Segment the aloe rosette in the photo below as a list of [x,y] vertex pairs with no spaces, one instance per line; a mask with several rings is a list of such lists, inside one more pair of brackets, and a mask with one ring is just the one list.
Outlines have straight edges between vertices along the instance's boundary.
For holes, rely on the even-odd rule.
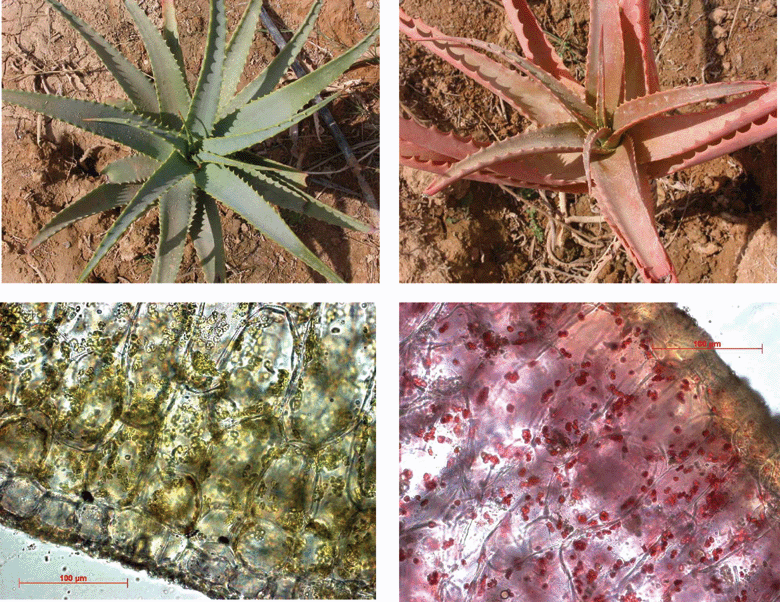
[[[400,124],[401,164],[442,175],[425,192],[432,195],[461,178],[562,192],[590,193],[646,282],[677,282],[676,272],[658,235],[655,219],[655,201],[650,188],[651,180],[703,162],[777,134],[777,83],[758,81],[724,82],[661,90],[650,38],[649,0],[590,0],[590,32],[584,86],[574,78],[545,36],[525,0],[501,0],[522,49],[523,57],[493,44],[472,39],[449,36],[401,11],[400,28],[403,33],[507,102],[535,125],[521,134],[490,144],[423,126],[402,117]],[[728,100],[711,108],[697,109],[694,105],[724,99]],[[683,106],[693,110],[677,113]]]
[[373,228],[317,200],[305,191],[306,173],[246,151],[310,116],[338,96],[333,95],[308,107],[311,101],[369,49],[378,33],[378,27],[339,57],[285,86],[277,87],[312,32],[323,0],[316,0],[299,29],[263,72],[237,92],[238,84],[248,58],[261,9],[261,0],[250,0],[228,44],[224,0],[212,0],[203,64],[193,92],[188,89],[173,0],[162,0],[163,29],[161,33],[133,0],[124,3],[138,28],[152,65],[153,79],[143,73],[91,27],[56,0],[47,0],[90,45],[129,98],[114,105],[14,90],[3,90],[3,100],[60,120],[129,147],[135,153],[110,164],[102,171],[109,181],[63,209],[41,230],[29,246],[35,247],[66,226],[94,214],[122,207],[122,212],[105,235],[79,278],[82,282],[134,221],[158,205],[160,235],[150,280],[154,282],[174,282],[180,267],[187,236],[191,237],[208,282],[223,282],[226,278],[224,249],[217,200],[233,210],[266,236],[331,281],[342,279],[306,246],[289,227],[276,208],[292,211],[339,226],[369,233]]

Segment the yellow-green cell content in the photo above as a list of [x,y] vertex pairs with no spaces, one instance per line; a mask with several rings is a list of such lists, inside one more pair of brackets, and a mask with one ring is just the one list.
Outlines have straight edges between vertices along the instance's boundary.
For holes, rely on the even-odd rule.
[[375,314],[371,304],[1,304],[0,309],[0,522],[42,539],[75,546],[97,556],[119,560],[169,578],[214,597],[329,599],[362,599],[375,597]]

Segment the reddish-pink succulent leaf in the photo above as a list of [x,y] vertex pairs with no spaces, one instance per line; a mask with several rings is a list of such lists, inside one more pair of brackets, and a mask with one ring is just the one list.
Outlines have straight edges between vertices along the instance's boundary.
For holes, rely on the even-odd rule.
[[[504,185],[521,188],[538,189],[575,194],[582,194],[588,191],[583,183],[549,182],[530,182],[492,172],[476,172],[465,177],[464,179],[494,184]],[[421,161],[415,157],[407,157],[401,156],[400,161],[401,165],[437,174],[445,174],[456,162]]]
[[[605,126],[608,122],[606,104],[606,79],[604,61],[599,59],[598,64],[597,89],[596,94],[596,113],[598,117],[598,124],[601,126]],[[600,56],[604,56],[603,43],[603,38],[599,52]]]
[[641,163],[656,163],[670,166],[670,171],[660,172],[655,166],[649,170],[653,177],[679,169],[679,165],[693,165],[731,151],[719,150],[718,154],[706,153],[706,158],[697,158],[693,163],[685,162],[692,158],[685,155],[706,152],[708,145],[717,145],[721,148],[734,150],[775,134],[776,130],[770,129],[776,124],[777,110],[777,95],[776,84],[772,83],[764,90],[757,91],[716,107],[698,112],[679,115],[660,115],[650,120],[644,121],[628,130],[636,144],[637,159]]
[[[647,188],[647,194],[643,194],[641,198],[648,212],[651,216],[655,216],[656,210],[656,195],[652,193],[652,188],[654,185],[652,181],[653,179],[647,172],[647,166],[637,163],[637,169],[641,177],[646,184]],[[632,147],[634,151],[635,160],[636,162],[636,151],[635,147]]]
[[516,67],[538,82],[551,93],[551,97],[558,101],[568,112],[570,117],[581,124],[584,129],[596,126],[596,114],[593,108],[587,104],[581,96],[573,92],[560,81],[532,62],[517,54],[494,44],[468,38],[449,37],[445,38],[452,43],[457,43],[476,47],[495,54],[510,62]]
[[522,156],[510,161],[491,166],[490,171],[498,173],[526,183],[528,188],[538,188],[550,190],[557,190],[564,188],[568,191],[586,192],[587,188],[582,161],[582,152],[578,151],[569,153],[545,153]]
[[547,40],[536,18],[531,11],[526,0],[503,0],[503,4],[511,24],[526,57],[558,79],[582,97],[583,91],[582,86],[577,82],[564,64],[561,58]]
[[668,159],[647,164],[645,167],[649,177],[654,178],[664,176],[686,168],[692,167],[756,143],[776,135],[777,131],[777,113],[775,112],[741,128],[735,133],[721,139],[685,153]]
[[[532,188],[566,192],[579,194],[587,192],[580,154],[549,154],[529,155],[471,173],[461,178],[485,181],[493,181],[497,178],[500,183],[526,188]],[[447,164],[447,170],[438,169],[442,162],[433,161],[435,168],[418,167],[434,173],[449,173],[457,163],[453,162]],[[407,162],[402,156],[401,163],[409,166],[414,161],[420,161],[417,157]],[[425,193],[433,194],[440,189],[431,186]]]
[[508,177],[517,182],[523,182],[522,187],[571,192],[587,192],[581,155],[581,151],[567,153],[545,153],[521,156],[511,160],[493,165],[486,171],[477,172],[491,174],[496,173],[504,177]]
[[539,125],[546,125],[569,120],[569,115],[550,92],[537,81],[507,67],[487,56],[458,42],[452,42],[450,38],[438,30],[427,25],[419,19],[412,19],[401,10],[400,29],[410,38],[504,100],[516,110],[529,119]]
[[[596,106],[600,89],[604,91],[604,104],[607,115],[611,116],[621,99],[623,83],[624,60],[620,13],[617,0],[591,0],[590,34],[586,70],[586,100],[589,105]],[[609,125],[609,121],[602,121],[599,125]]]
[[620,14],[617,5],[613,4],[613,0],[608,0],[607,5],[611,8],[607,11],[608,17],[603,24],[604,29],[609,28],[610,34],[602,38],[603,49],[602,58],[604,65],[604,86],[606,111],[609,119],[601,125],[611,124],[612,117],[616,108],[623,100],[624,80],[626,68],[622,36],[617,35],[622,29]]
[[[531,161],[526,157],[495,165],[488,170],[484,170],[467,175],[465,179],[509,185],[517,187],[542,189],[577,194],[588,192],[583,173],[581,156],[576,152],[566,154],[549,154],[544,156],[543,166],[538,157],[530,157]],[[459,161],[423,148],[417,147],[411,143],[404,143],[400,159],[402,165],[438,174],[445,174]]]
[[612,154],[595,157],[590,164],[590,171],[593,178],[593,191],[602,213],[623,245],[645,281],[653,282],[678,281],[675,271],[658,235],[653,212],[647,209],[652,206],[649,179],[639,172],[631,138],[627,135]]
[[613,139],[620,135],[626,130],[643,121],[682,107],[710,100],[714,100],[728,96],[769,89],[766,82],[751,81],[729,82],[706,84],[668,90],[652,94],[623,103],[616,109],[613,122]]
[[399,153],[401,158],[415,158],[419,160],[426,161],[449,162],[454,163],[458,161],[452,158],[419,146],[414,143],[402,140],[399,142]]
[[590,173],[590,158],[598,138],[610,132],[608,128],[600,128],[602,129],[589,131],[585,138],[583,149],[583,163],[588,189],[589,195],[593,196],[592,189],[592,179]]
[[[582,130],[575,123],[564,123],[525,132],[511,138],[499,141],[468,156],[453,167],[444,178],[426,189],[425,194],[435,194],[448,185],[472,173],[490,168],[495,165],[514,160],[528,155],[539,156],[538,160],[544,165],[544,154],[582,151],[584,138]],[[544,170],[540,173],[549,173]]]
[[438,154],[460,160],[490,144],[475,141],[468,137],[462,137],[452,133],[444,133],[434,127],[425,127],[412,120],[399,118],[399,134],[402,142],[410,143]]
[[454,163],[458,161],[452,158],[419,146],[413,143],[407,141],[401,140],[399,144],[399,153],[401,158],[414,158],[421,161],[429,161]]
[[596,139],[597,132],[596,130],[590,130],[587,134],[584,141],[583,150],[583,163],[586,179],[588,186],[588,192],[592,197],[592,179],[590,173],[590,154]]
[[[469,175],[465,178],[529,188],[535,188],[574,193],[582,193],[586,191],[581,159],[577,153],[546,155],[543,167],[527,157],[492,166],[489,171]],[[451,133],[445,134],[433,127],[425,127],[413,121],[401,118],[399,123],[401,164],[436,173],[443,174],[458,161],[488,146],[488,143],[478,142],[466,137],[461,137]],[[540,173],[542,167],[548,171]]]
[[[624,100],[631,100],[638,97],[657,92],[660,88],[656,64],[650,40],[649,25],[650,25],[649,4],[646,0],[620,0],[622,30],[624,47],[625,63],[633,67],[625,70],[625,81]],[[642,70],[635,67],[642,65]]]
[[[559,184],[551,183],[526,182],[512,178],[504,178],[503,181],[499,180],[493,181],[487,178],[491,177],[474,174],[465,179],[482,180],[480,179],[485,178],[481,181],[496,183],[519,188],[542,190],[553,192],[562,192],[568,194],[583,194],[587,193],[587,188],[584,183],[580,184],[574,183],[557,183]],[[479,177],[474,177],[476,175]]]

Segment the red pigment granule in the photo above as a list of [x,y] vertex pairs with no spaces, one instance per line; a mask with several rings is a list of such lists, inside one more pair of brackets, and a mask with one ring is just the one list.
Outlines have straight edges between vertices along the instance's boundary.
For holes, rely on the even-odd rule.
[[[757,396],[724,365],[713,351],[653,350],[707,337],[686,314],[669,305],[401,305],[401,399],[400,598],[406,602],[598,602],[705,602],[726,601],[777,602],[780,598],[780,428]],[[419,388],[403,385],[409,378],[426,383]],[[454,414],[464,417],[458,422],[441,420]],[[494,334],[513,332],[509,340]]]

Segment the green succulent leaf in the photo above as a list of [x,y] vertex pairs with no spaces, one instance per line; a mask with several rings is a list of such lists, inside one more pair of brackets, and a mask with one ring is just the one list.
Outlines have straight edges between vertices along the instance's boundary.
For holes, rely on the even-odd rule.
[[226,157],[205,151],[201,151],[196,157],[197,161],[203,163],[213,163],[237,168],[243,171],[251,173],[258,171],[273,174],[277,179],[294,188],[302,188],[305,184],[306,174],[288,166],[267,160],[254,160],[242,157],[245,160],[239,160],[238,154],[233,156],[237,158]]
[[194,200],[194,209],[189,231],[191,237],[202,266],[207,281],[213,283],[226,282],[226,271],[224,247],[219,210],[213,199],[202,190],[196,188]]
[[203,149],[209,152],[226,155],[245,149],[271,138],[284,131],[293,125],[312,115],[340,96],[336,94],[308,108],[293,115],[287,119],[268,127],[238,134],[209,138],[203,141]]
[[133,103],[126,99],[110,97],[111,98],[106,99],[105,104],[121,109],[127,112],[132,112],[146,114],[151,116],[155,116],[158,114],[155,112],[151,112],[141,111],[135,107]]
[[343,282],[337,274],[305,246],[268,202],[257,194],[252,187],[228,167],[210,163],[198,171],[195,176],[197,185],[213,197],[241,215],[258,230],[331,281],[336,282]]
[[186,82],[186,67],[184,62],[182,49],[180,45],[174,0],[161,0],[163,19],[163,30],[162,34],[175,59],[180,71],[182,75],[182,79]]
[[193,203],[192,198],[195,185],[194,178],[190,176],[180,181],[164,193],[160,198],[159,206],[160,218],[160,232],[158,247],[153,266],[150,282],[171,282],[175,280],[180,267],[192,214]]
[[182,73],[171,49],[151,21],[135,2],[131,0],[125,0],[125,5],[136,23],[149,56],[155,78],[155,84],[158,96],[161,115],[164,122],[168,125],[179,127],[181,123],[179,115],[185,115],[190,105],[190,96]]
[[138,122],[134,119],[128,119],[127,116],[121,118],[113,117],[99,117],[83,118],[82,120],[89,123],[98,122],[108,124],[113,124],[137,130],[143,127],[143,131],[147,133],[153,134],[166,141],[182,153],[186,153],[188,148],[188,141],[182,138],[179,134],[152,122],[147,122],[144,126],[139,126]]
[[151,176],[160,165],[160,161],[144,155],[132,155],[117,160],[105,167],[100,173],[105,176],[113,183],[131,183],[142,182]]
[[179,153],[174,151],[168,158],[140,188],[105,235],[79,278],[80,282],[85,280],[94,268],[132,223],[143,215],[166,191],[195,170],[195,166],[183,158]]
[[71,12],[57,0],[47,0],[75,29],[93,49],[128,96],[137,109],[155,113],[160,111],[155,88],[148,76],[139,70],[92,28]]
[[37,235],[29,245],[30,250],[34,248],[67,226],[87,217],[123,206],[130,202],[140,188],[139,184],[116,184],[111,183],[102,185],[71,204],[57,214]]
[[372,230],[370,226],[339,211],[321,202],[312,196],[291,186],[276,176],[257,170],[243,170],[242,174],[248,181],[265,199],[281,208],[299,213],[314,218],[332,225],[348,228],[362,232],[368,232]]
[[[167,158],[173,148],[171,141],[176,139],[177,135],[171,132],[166,133],[167,140],[153,131],[161,131],[159,125],[144,117],[112,106],[88,101],[14,90],[3,90],[3,100],[29,109],[59,120],[125,145],[141,153],[159,159]],[[136,127],[126,127],[129,123]],[[113,120],[120,120],[116,124]]]
[[255,169],[255,166],[236,159],[218,154],[216,154],[206,150],[203,150],[195,156],[195,160],[199,163],[214,163],[227,166],[242,168]]
[[314,28],[316,20],[322,6],[322,0],[316,0],[313,4],[303,23],[295,34],[263,72],[258,75],[253,81],[246,85],[226,107],[224,114],[228,114],[252,101],[260,98],[272,92],[300,52]]
[[203,138],[210,133],[215,120],[219,104],[225,51],[226,23],[224,0],[212,0],[210,10],[209,30],[204,58],[196,88],[187,118],[187,128]]
[[243,14],[240,22],[227,45],[219,105],[219,114],[221,118],[228,112],[226,108],[235,94],[238,84],[243,73],[253,40],[262,5],[261,0],[250,0]]
[[231,156],[239,160],[251,169],[258,168],[267,172],[269,171],[282,177],[283,179],[300,188],[306,187],[307,174],[291,166],[262,157],[249,152],[239,151]]
[[214,136],[221,136],[245,134],[274,126],[288,119],[302,108],[326,87],[345,72],[360,56],[368,50],[378,33],[378,27],[362,40],[342,55],[303,77],[276,91],[250,103],[219,121],[214,128]]

